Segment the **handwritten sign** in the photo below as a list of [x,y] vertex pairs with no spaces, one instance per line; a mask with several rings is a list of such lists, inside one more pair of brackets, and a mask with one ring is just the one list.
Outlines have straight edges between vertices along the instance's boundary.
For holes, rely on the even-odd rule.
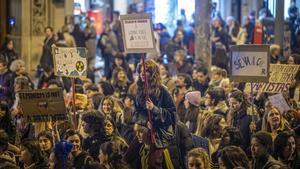
[[55,75],[59,76],[70,77],[86,77],[87,75],[87,61],[86,54],[87,52],[85,48],[60,48],[54,47],[53,49],[54,57],[54,61]]
[[[262,92],[271,93],[280,93],[288,91],[291,84],[295,78],[296,75],[300,67],[300,65],[296,65],[278,64],[270,64],[270,72],[269,83],[253,83],[252,86],[252,90],[256,92],[258,91]],[[246,92],[251,91],[251,87],[250,83],[247,83],[245,89]]]
[[271,96],[268,97],[273,106],[277,107],[280,111],[282,113],[286,111],[290,110],[290,107],[283,96],[282,93],[281,93]]
[[121,15],[120,18],[122,29],[124,44],[124,48],[126,53],[138,53],[155,52],[155,44],[152,25],[151,19],[149,15],[145,14],[131,14],[127,15]]
[[268,82],[269,76],[269,46],[267,45],[240,45],[236,46],[232,46],[231,49],[230,70],[230,79],[237,82]]
[[59,89],[44,89],[34,90],[22,91],[18,93],[20,100],[20,105],[25,117],[28,122],[35,122],[50,121],[50,119],[55,120],[53,121],[59,120],[63,120],[67,118],[66,113],[65,103],[64,101],[62,89],[58,88]]

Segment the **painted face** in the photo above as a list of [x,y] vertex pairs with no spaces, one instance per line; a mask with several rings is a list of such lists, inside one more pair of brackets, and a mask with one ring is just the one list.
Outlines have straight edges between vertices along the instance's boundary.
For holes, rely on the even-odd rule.
[[52,146],[51,140],[50,140],[44,136],[41,136],[38,141],[39,141],[39,144],[41,151],[47,151],[51,150]]
[[280,127],[280,121],[281,119],[280,112],[277,112],[279,111],[272,109],[274,110],[271,110],[268,114],[267,118],[267,122],[275,129],[278,129],[276,128]]
[[238,112],[236,111],[240,110],[241,106],[241,103],[234,98],[230,97],[229,101],[230,109],[234,112]]
[[104,100],[103,103],[102,108],[104,113],[106,114],[110,114],[112,110],[112,106],[110,101],[108,100]]
[[262,156],[266,154],[267,154],[267,150],[256,138],[252,138],[251,143],[251,153],[253,158],[258,159]]
[[287,144],[284,148],[283,152],[282,152],[284,157],[286,158],[284,159],[288,159],[290,158],[294,155],[296,148],[296,142],[294,137],[290,137],[289,139],[288,137]]
[[196,157],[189,157],[188,160],[188,169],[205,169],[205,164],[202,158]]
[[113,134],[114,130],[114,129],[113,125],[111,121],[107,120],[104,125],[104,130],[106,134],[107,135],[111,136]]
[[68,141],[73,144],[73,147],[71,151],[73,153],[78,153],[76,152],[80,151],[81,147],[81,143],[80,138],[76,133],[75,135],[68,137],[67,140]]

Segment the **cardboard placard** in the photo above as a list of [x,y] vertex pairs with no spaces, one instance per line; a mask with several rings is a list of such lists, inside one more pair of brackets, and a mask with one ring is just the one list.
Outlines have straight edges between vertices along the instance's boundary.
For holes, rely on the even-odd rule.
[[153,31],[152,23],[150,15],[146,14],[131,14],[127,15],[121,15],[120,18],[122,30],[123,39],[124,43],[124,49],[126,53],[139,53],[156,52],[155,47],[155,43]]
[[[259,92],[274,93],[280,93],[288,91],[291,84],[295,78],[296,75],[300,67],[300,65],[296,65],[278,64],[270,64],[270,72],[269,83],[253,83],[252,86],[254,92],[261,91]],[[251,87],[250,83],[247,83],[245,89],[246,93],[247,92],[251,91]]]
[[87,76],[87,51],[86,49],[81,47],[75,48],[63,48],[53,47],[52,51],[53,49],[54,71],[56,76],[73,77],[78,77],[78,78]]
[[22,91],[18,93],[20,101],[20,106],[24,115],[24,116],[28,122],[35,122],[50,121],[50,119],[55,120],[53,121],[59,120],[63,120],[67,118],[65,104],[63,94],[63,92],[61,88],[56,88],[58,89],[44,89],[32,90]]
[[267,45],[237,45],[231,47],[230,71],[230,78],[232,81],[239,82],[268,82],[269,78],[269,46]]
[[280,111],[281,113],[285,113],[283,112],[290,110],[290,107],[284,98],[282,94],[283,93],[281,93],[271,96],[268,97],[273,106],[277,107]]

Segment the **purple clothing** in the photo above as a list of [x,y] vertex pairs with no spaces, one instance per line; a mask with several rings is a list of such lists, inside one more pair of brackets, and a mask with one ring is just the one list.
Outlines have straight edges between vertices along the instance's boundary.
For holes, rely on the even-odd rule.
[[8,71],[2,74],[0,74],[0,98],[1,102],[3,100],[11,99],[10,94],[12,89],[10,88],[12,81],[12,74]]

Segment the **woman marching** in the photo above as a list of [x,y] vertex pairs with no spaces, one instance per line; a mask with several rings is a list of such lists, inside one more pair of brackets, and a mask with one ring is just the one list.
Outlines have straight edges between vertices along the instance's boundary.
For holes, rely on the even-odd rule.
[[[136,99],[136,110],[133,119],[135,121],[135,125],[134,130],[135,130],[138,141],[136,140],[131,144],[126,154],[131,157],[124,156],[127,162],[134,163],[135,167],[138,168],[148,169],[152,168],[161,169],[169,168],[174,168],[172,163],[170,157],[169,153],[167,149],[171,140],[174,136],[175,118],[176,108],[175,110],[175,105],[167,89],[162,85],[161,80],[159,73],[159,68],[155,61],[151,60],[147,60],[145,63],[146,70],[140,65],[138,68],[139,78],[137,83],[138,87]],[[147,100],[147,96],[145,90],[145,73],[147,77],[149,82],[149,99]],[[139,155],[137,158],[133,159],[132,154],[133,151],[137,151]],[[150,113],[150,120],[148,117],[148,110]]]

